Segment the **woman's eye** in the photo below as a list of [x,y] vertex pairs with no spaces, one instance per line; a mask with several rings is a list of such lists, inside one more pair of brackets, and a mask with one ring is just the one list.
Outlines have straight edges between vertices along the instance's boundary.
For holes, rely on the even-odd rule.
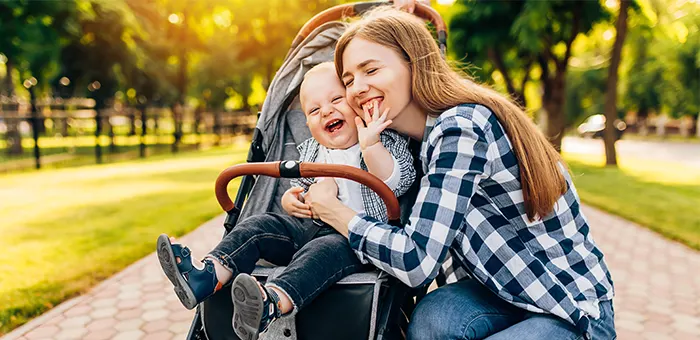
[[372,74],[377,73],[375,72],[379,69],[375,68],[371,68],[373,69],[368,69],[367,72],[367,74]]
[[346,87],[350,86],[353,82],[353,80],[351,79],[347,81],[344,83],[345,88]]

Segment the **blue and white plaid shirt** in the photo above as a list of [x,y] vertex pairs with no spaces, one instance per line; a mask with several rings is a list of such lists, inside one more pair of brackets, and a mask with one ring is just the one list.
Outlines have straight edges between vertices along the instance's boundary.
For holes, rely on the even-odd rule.
[[590,318],[596,318],[598,302],[612,299],[614,287],[602,254],[591,237],[588,223],[580,208],[580,201],[570,177],[564,169],[568,190],[556,203],[554,212],[542,219],[530,223],[525,212],[517,159],[504,130],[494,114],[485,106],[469,104],[448,109],[436,119],[428,119],[420,156],[425,174],[408,224],[402,228],[393,227],[362,214],[355,216],[349,224],[349,242],[361,260],[367,260],[412,287],[417,287],[430,283],[442,268],[449,282],[472,276],[503,299],[528,311],[553,314],[571,323],[584,332],[589,330]]

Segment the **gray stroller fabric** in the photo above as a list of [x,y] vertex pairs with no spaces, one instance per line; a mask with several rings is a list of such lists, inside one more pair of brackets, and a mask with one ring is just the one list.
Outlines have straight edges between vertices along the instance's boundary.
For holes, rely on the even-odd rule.
[[[289,53],[285,61],[276,74],[268,90],[257,125],[263,136],[262,148],[266,156],[265,161],[292,160],[297,160],[299,156],[296,146],[311,136],[305,124],[305,117],[300,107],[298,96],[298,89],[306,72],[314,66],[320,63],[333,60],[333,54],[337,40],[345,30],[347,25],[341,22],[329,22],[318,27],[294,50]],[[290,187],[289,180],[259,176],[241,213],[240,219],[268,212],[282,212],[279,202],[282,194]]]

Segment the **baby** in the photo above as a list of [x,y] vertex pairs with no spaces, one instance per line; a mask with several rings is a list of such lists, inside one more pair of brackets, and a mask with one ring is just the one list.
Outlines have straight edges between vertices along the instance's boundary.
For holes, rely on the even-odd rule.
[[[269,213],[251,217],[237,224],[202,261],[192,260],[189,248],[175,243],[166,235],[159,236],[157,246],[159,261],[168,279],[173,283],[176,294],[186,308],[191,309],[220,289],[233,279],[231,294],[234,305],[233,329],[241,339],[257,339],[258,334],[266,330],[271,322],[283,315],[305,307],[317,296],[343,277],[364,269],[365,265],[358,260],[345,237],[328,227],[319,228],[310,222],[311,210],[304,202],[302,194],[313,183],[313,179],[292,180],[292,187],[284,193],[280,203],[288,215]],[[317,65],[307,72],[300,88],[300,99],[312,137],[298,146],[301,161],[350,165],[364,169],[381,179],[399,196],[408,190],[415,178],[413,163],[406,139],[391,131],[384,130],[392,121],[385,121],[387,111],[380,115],[376,101],[364,106],[366,122],[362,121],[345,100],[345,89],[337,76],[333,63],[328,62]],[[383,221],[387,221],[386,208],[377,194],[356,182],[337,178],[339,199],[356,210]],[[264,259],[276,265],[287,265],[286,269],[278,276],[261,285],[250,275],[259,259]]]

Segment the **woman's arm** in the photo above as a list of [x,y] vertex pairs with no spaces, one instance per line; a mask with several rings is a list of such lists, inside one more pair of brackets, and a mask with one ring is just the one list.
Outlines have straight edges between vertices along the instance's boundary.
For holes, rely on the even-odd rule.
[[430,282],[436,275],[458,230],[462,227],[464,216],[480,179],[485,175],[487,145],[483,131],[467,118],[459,116],[451,116],[444,118],[440,124],[435,126],[428,142],[428,171],[421,181],[421,187],[408,224],[402,228],[394,227],[363,215],[356,215],[336,199],[311,186],[306,198],[314,214],[343,234],[348,236],[351,246],[362,260],[367,260],[414,288]]

